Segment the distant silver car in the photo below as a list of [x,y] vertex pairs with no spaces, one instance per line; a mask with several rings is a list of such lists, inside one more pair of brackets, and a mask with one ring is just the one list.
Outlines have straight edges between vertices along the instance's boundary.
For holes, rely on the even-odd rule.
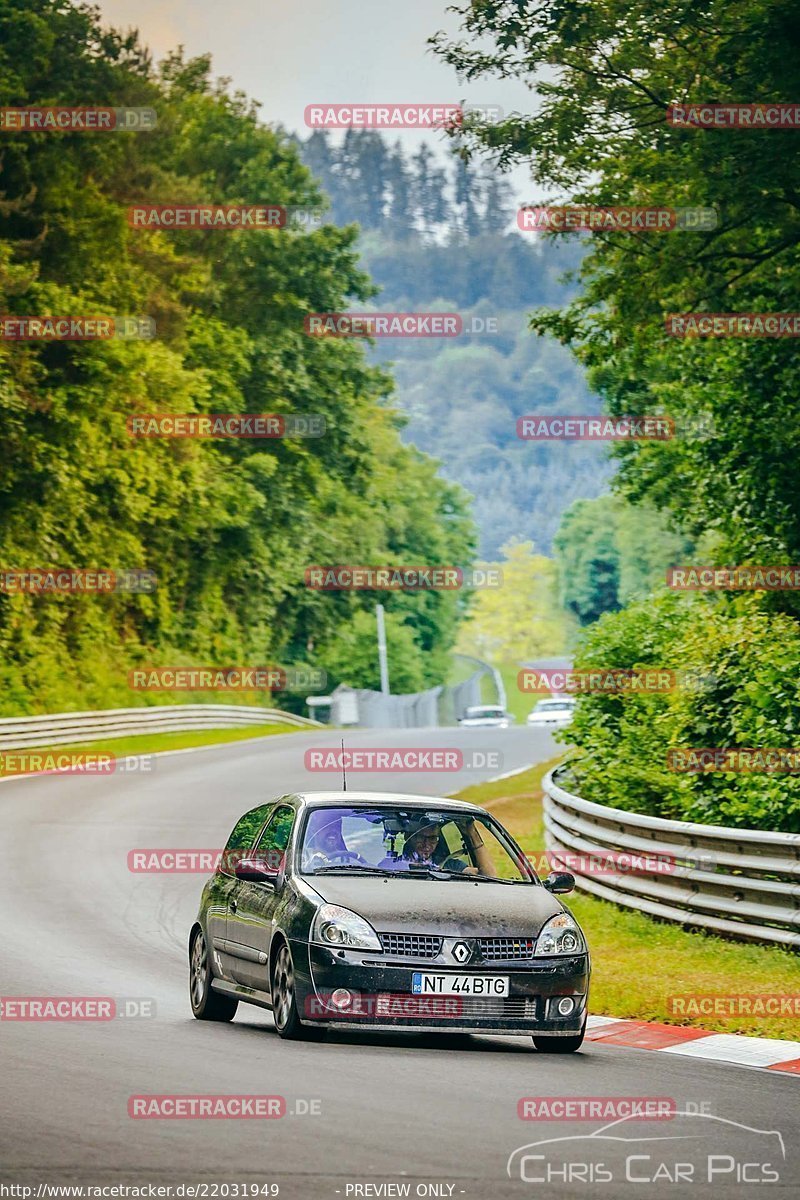
[[527,718],[527,725],[532,726],[548,726],[556,728],[566,727],[571,722],[575,706],[575,699],[571,697],[554,697],[539,700]]
[[464,714],[459,720],[459,725],[466,727],[489,727],[508,728],[514,719],[503,707],[488,705],[490,706],[471,706],[466,709]]

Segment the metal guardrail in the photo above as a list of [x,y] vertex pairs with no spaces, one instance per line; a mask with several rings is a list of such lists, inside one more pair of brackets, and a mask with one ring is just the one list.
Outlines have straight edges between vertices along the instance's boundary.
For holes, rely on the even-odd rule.
[[[572,795],[557,783],[563,768],[547,774],[543,782],[545,839],[552,856],[566,855],[564,867],[575,875],[577,888],[598,897],[684,926],[705,928],[744,940],[800,946],[800,834],[733,828],[662,819],[608,807]],[[597,862],[609,855],[638,856],[634,869],[609,872]],[[648,856],[653,869],[648,871]]]
[[193,704],[195,705],[160,706],[64,713],[0,719],[0,751],[30,747],[88,743],[106,738],[141,735],[146,733],[179,732],[204,729],[243,727],[248,725],[280,723],[301,727],[319,728],[319,722],[277,709],[246,706]]

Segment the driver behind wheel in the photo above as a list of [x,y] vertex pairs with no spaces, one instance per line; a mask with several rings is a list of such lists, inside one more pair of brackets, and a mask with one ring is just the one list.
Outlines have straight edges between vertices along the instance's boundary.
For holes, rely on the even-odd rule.
[[366,864],[366,860],[359,854],[349,850],[344,840],[341,825],[341,817],[329,817],[325,814],[319,814],[325,820],[318,828],[310,832],[305,845],[305,869],[315,870],[325,866],[352,863]]

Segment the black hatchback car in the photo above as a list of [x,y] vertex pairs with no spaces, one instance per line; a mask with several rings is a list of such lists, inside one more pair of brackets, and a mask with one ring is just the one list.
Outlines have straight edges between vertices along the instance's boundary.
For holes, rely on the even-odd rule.
[[315,1038],[331,1027],[531,1034],[538,1051],[563,1052],[578,1050],[585,1032],[590,963],[583,932],[555,894],[573,890],[574,878],[562,873],[540,880],[515,841],[488,812],[472,804],[412,795],[338,792],[289,795],[249,811],[236,824],[217,870],[204,887],[198,916],[189,937],[191,1005],[197,1019],[231,1021],[241,1000],[272,1010],[278,1035],[285,1038]]

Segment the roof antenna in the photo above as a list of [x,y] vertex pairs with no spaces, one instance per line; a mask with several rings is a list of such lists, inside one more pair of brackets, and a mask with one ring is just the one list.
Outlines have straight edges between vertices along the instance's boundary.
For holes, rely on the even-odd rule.
[[344,738],[341,739],[342,757],[342,773],[343,791],[346,792],[347,786],[345,760],[345,751]]

